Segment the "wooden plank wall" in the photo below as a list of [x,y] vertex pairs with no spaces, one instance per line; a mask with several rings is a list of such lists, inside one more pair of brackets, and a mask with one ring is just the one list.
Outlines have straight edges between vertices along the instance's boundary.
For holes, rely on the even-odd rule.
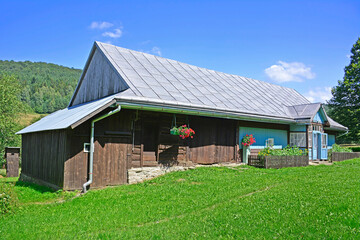
[[[194,129],[196,133],[193,139],[187,139],[183,140],[176,136],[170,135],[170,129],[172,126],[173,114],[142,111],[138,111],[138,120],[135,124],[135,142],[131,157],[132,161],[131,167],[139,167],[163,165],[188,165],[193,163],[206,164],[235,161],[236,157],[236,131],[237,125],[236,121],[231,120],[191,116],[186,117],[186,115],[176,114],[177,127],[189,123],[190,127]],[[144,125],[151,122],[157,124],[155,126],[158,130],[157,143],[156,162],[148,161],[142,150],[144,141]]]
[[[121,112],[95,123],[94,167],[93,174],[93,184],[90,186],[94,188],[103,187],[109,185],[127,184],[127,170],[129,166],[131,150],[131,124],[133,115],[133,111],[123,110]],[[89,143],[90,139],[90,120],[75,129],[69,134],[71,141],[70,152],[68,159],[65,163],[65,171],[64,188],[69,190],[82,188],[82,184],[86,182],[88,178],[88,169],[89,153],[83,152],[84,143]],[[108,109],[98,115],[100,116],[109,111]]]
[[127,155],[130,150],[130,138],[126,137],[98,137],[95,144],[94,161],[93,181],[92,187],[101,187],[109,185],[127,184],[127,173],[128,165],[127,167],[128,157]]
[[[175,136],[170,134],[170,128],[172,127],[173,115],[168,114],[160,116],[159,123],[159,135],[158,140],[159,138],[158,147],[158,163],[169,166],[174,165],[189,165],[189,160],[187,156],[188,146],[188,142],[192,140],[182,140],[179,136]],[[177,127],[187,123],[186,116],[182,115],[178,115],[176,117]]]
[[68,152],[68,145],[67,130],[55,130],[53,131],[47,131],[24,134],[22,136],[22,173],[28,176],[45,181],[60,187],[63,187],[64,171],[64,162],[66,161]]
[[118,75],[108,61],[97,48],[94,53],[88,68],[85,73],[85,74],[81,80],[72,103],[72,105],[75,105],[101,98],[112,94],[117,93],[127,88],[125,81]]
[[83,151],[84,147],[84,143],[89,143],[89,136],[77,136],[72,133],[69,136],[71,144],[69,147],[70,149],[70,153],[67,159],[64,164],[64,189],[69,190],[81,189],[83,183],[87,182],[88,170],[88,160],[89,154]]
[[[95,137],[94,170],[93,174],[94,182],[91,187],[100,187],[127,183],[127,168],[166,165],[176,165],[209,164],[236,161],[238,148],[238,126],[246,125],[260,127],[256,123],[239,122],[234,120],[219,119],[207,117],[177,115],[177,126],[189,123],[196,133],[193,139],[182,140],[177,136],[170,135],[170,130],[172,126],[173,114],[139,111],[123,109],[120,112],[95,124]],[[90,119],[73,130],[51,131],[23,135],[23,172],[28,175],[51,183],[69,190],[81,188],[88,178],[88,162],[89,154],[84,151],[84,143],[90,143]],[[156,145],[154,152],[154,157],[146,158],[144,152],[144,124],[156,128],[154,140]],[[262,127],[283,129],[287,126],[259,124]],[[98,116],[107,113],[110,109],[102,111]]]
[[237,125],[236,121],[232,120],[211,118],[201,117],[191,117],[191,126],[196,133],[193,140],[189,140],[190,154],[190,160],[194,163],[204,164],[208,164],[224,162],[230,162],[235,161],[236,141],[236,133]]
[[[138,119],[135,123],[135,139],[131,158],[132,162],[131,167],[148,167],[162,165],[176,165],[180,164],[183,165],[189,160],[186,156],[187,150],[187,145],[186,141],[182,140],[177,136],[170,135],[170,130],[173,118],[173,114],[160,113],[144,111],[138,111]],[[146,136],[144,129],[146,125],[157,129],[156,136],[153,136],[156,142],[155,154],[156,158],[154,162],[153,153],[144,151],[144,144]],[[177,116],[177,120],[178,126],[185,123],[185,116]]]

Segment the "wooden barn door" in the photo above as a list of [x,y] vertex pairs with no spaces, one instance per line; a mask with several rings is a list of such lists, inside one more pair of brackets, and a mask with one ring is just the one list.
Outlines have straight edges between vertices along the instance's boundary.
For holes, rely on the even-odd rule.
[[92,187],[102,187],[108,185],[112,185],[127,184],[127,170],[128,154],[131,150],[130,139],[129,137],[124,137],[114,136],[112,137],[102,137],[96,138],[94,156],[94,172],[93,181]]

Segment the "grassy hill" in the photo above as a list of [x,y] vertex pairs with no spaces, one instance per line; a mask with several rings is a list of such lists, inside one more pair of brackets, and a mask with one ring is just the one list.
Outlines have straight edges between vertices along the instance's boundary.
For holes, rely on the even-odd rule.
[[21,95],[21,100],[32,109],[35,113],[50,113],[67,106],[75,88],[78,80],[81,74],[81,70],[79,69],[70,68],[50,63],[24,61],[26,62],[4,61],[0,61],[0,73],[3,72],[15,75],[20,81],[23,87]]
[[[359,195],[360,183],[360,158],[333,164],[329,166],[313,166],[297,168],[275,169],[260,169],[244,166],[234,168],[220,167],[197,168],[183,172],[174,172],[141,184],[110,187],[100,190],[91,190],[86,194],[73,199],[75,193],[54,192],[46,188],[19,182],[14,187],[20,202],[15,214],[0,216],[0,236],[4,239],[220,239],[360,239],[360,199]],[[1,178],[0,183],[16,181],[16,179]]]

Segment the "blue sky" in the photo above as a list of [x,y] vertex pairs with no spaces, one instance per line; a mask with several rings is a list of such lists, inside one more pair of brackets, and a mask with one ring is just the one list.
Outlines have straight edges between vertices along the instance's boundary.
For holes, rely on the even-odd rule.
[[21,61],[25,60],[49,62],[71,67],[83,68],[94,40],[105,42],[131,49],[138,50],[206,68],[253,78],[294,88],[311,100],[323,102],[331,96],[330,90],[344,74],[343,68],[349,63],[350,49],[360,35],[360,1],[208,1],[31,1],[0,1],[0,60],[10,60]]

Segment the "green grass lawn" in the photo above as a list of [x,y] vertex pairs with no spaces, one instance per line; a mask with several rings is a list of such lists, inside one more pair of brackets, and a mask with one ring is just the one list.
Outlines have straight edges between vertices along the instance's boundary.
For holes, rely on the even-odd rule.
[[[360,159],[338,162],[330,166],[313,166],[298,168],[276,169],[257,169],[245,166],[234,168],[199,168],[183,172],[174,172],[141,184],[112,187],[100,190],[93,190],[77,198],[64,198],[65,193],[53,192],[45,188],[16,182],[15,188],[21,203],[16,213],[0,217],[0,239],[7,239],[92,239],[218,239],[216,238],[236,239],[360,239]],[[56,199],[69,199],[57,204]]]

